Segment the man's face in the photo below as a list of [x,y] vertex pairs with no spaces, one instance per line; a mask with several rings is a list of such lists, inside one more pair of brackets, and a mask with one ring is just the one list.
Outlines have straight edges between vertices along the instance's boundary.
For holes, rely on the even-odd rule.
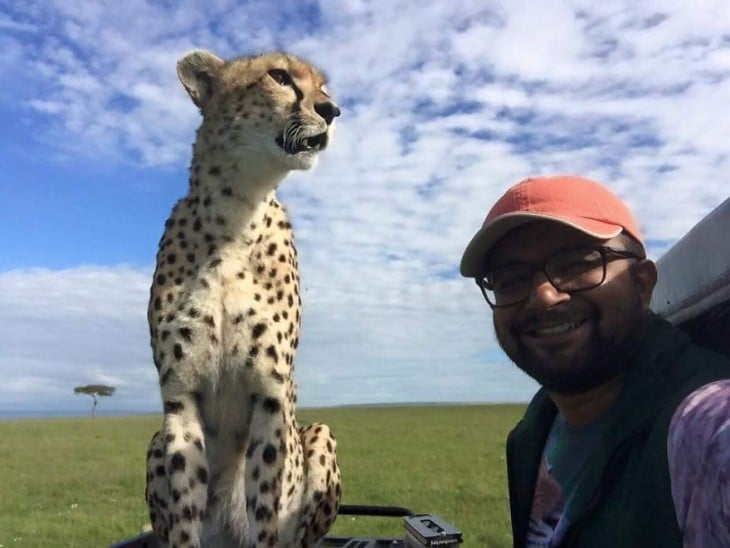
[[622,373],[626,369],[642,335],[644,321],[656,279],[655,265],[649,260],[617,259],[607,261],[605,283],[592,289],[570,294],[557,291],[539,269],[555,252],[582,246],[596,247],[604,245],[625,251],[629,246],[628,237],[621,235],[606,241],[594,239],[572,228],[551,221],[540,221],[515,229],[500,240],[493,248],[489,258],[489,267],[514,263],[525,263],[534,266],[536,272],[529,298],[515,305],[494,309],[494,325],[499,344],[516,365],[550,391],[565,394],[578,393],[598,386]]

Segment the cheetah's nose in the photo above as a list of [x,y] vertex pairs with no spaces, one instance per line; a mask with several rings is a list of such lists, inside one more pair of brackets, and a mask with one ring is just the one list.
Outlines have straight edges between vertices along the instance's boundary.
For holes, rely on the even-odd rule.
[[315,111],[323,118],[328,125],[330,125],[335,117],[339,116],[341,112],[337,105],[330,101],[323,102],[317,103],[314,106]]

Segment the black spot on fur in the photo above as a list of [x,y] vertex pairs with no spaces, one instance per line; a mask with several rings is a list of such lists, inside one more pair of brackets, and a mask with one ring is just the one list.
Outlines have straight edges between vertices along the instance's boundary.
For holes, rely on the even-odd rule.
[[263,451],[262,456],[265,463],[270,465],[274,463],[276,459],[277,455],[277,451],[275,447],[271,444],[267,444]]
[[263,404],[263,408],[268,412],[272,414],[279,412],[281,409],[281,405],[280,401],[274,398],[269,397],[264,399]]
[[250,459],[253,455],[258,446],[261,444],[261,440],[255,440],[250,443],[248,448],[246,452],[246,458]]
[[276,364],[278,361],[278,355],[276,351],[276,348],[272,345],[270,345],[266,350],[266,355],[273,359],[273,360]]
[[170,465],[172,473],[177,471],[184,472],[186,465],[186,461],[184,455],[180,452],[176,452],[172,457]]
[[192,332],[190,328],[186,327],[183,327],[178,330],[179,335],[186,341],[189,342],[193,341],[192,340]]
[[179,401],[164,401],[164,414],[179,414],[184,408],[184,404]]
[[267,328],[266,324],[262,323],[259,323],[255,324],[252,330],[252,335],[254,339],[258,339],[265,332]]
[[181,344],[177,343],[176,343],[173,348],[173,352],[174,356],[177,360],[181,360],[184,356],[184,353]]

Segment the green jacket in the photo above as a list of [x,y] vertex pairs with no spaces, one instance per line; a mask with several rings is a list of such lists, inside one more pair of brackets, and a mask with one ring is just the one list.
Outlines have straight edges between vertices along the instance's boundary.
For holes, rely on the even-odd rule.
[[[574,500],[578,511],[561,547],[622,548],[683,547],[671,493],[667,454],[667,440],[669,425],[675,410],[685,397],[699,387],[715,380],[730,378],[730,359],[692,344],[686,334],[651,313],[646,336],[627,375],[623,391],[616,403],[616,418],[608,427],[595,457],[590,461]],[[523,418],[509,435],[507,442],[507,459],[511,518],[515,548],[525,547],[532,500],[543,449],[557,411],[546,391],[542,388],[530,403]]]

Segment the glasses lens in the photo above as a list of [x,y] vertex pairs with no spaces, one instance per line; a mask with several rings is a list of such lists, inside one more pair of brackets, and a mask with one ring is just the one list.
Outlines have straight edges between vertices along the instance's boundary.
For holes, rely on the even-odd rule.
[[545,265],[545,270],[552,284],[560,291],[575,291],[587,289],[600,285],[605,277],[605,261],[600,251],[593,249],[576,249],[559,253],[550,258]]
[[492,304],[498,306],[503,306],[519,302],[528,297],[531,287],[533,275],[530,268],[525,265],[507,265],[491,271],[485,278],[481,286],[487,300]]

